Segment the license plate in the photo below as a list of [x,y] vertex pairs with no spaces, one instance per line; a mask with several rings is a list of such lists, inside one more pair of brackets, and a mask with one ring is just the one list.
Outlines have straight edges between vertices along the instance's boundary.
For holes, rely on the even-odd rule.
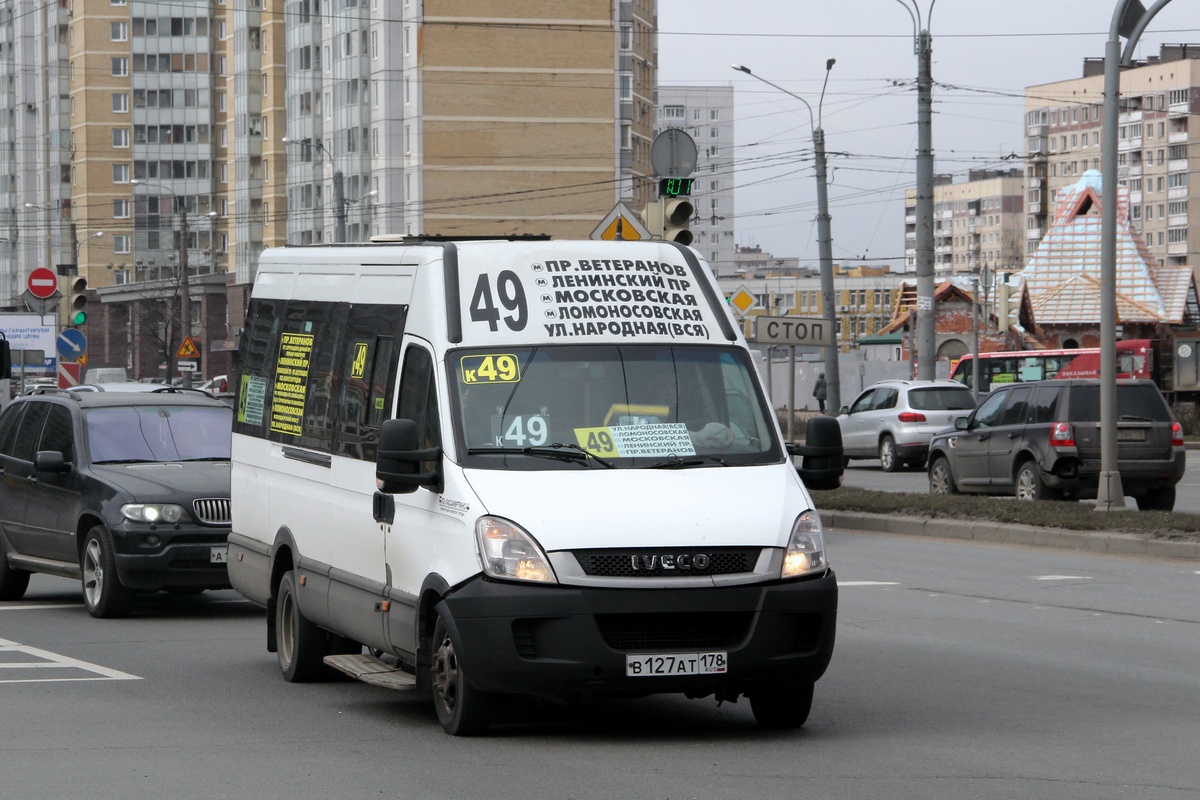
[[727,653],[723,651],[697,653],[658,653],[626,654],[626,676],[645,677],[715,674],[725,674],[728,670],[728,660]]
[[1146,433],[1145,429],[1119,429],[1117,433],[1117,439],[1121,441],[1146,441]]
[[210,548],[210,563],[227,563],[228,559],[228,546],[214,546]]

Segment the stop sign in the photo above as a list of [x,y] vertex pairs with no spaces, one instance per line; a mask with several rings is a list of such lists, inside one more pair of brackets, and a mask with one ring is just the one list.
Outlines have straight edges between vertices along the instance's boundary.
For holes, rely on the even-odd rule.
[[58,287],[57,275],[52,269],[41,267],[31,271],[28,277],[27,284],[29,292],[36,298],[47,299],[54,295]]

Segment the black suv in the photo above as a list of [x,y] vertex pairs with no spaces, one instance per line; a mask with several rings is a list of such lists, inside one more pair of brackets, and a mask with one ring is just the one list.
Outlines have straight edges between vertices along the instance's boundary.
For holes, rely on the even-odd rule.
[[230,514],[230,459],[232,408],[204,393],[169,388],[145,393],[78,393],[44,388],[12,402],[0,416],[0,601],[22,598],[32,571],[80,579],[87,609],[95,617],[121,616],[129,612],[136,591],[170,590],[187,592],[229,587],[226,564]]
[[[1019,500],[1096,498],[1100,469],[1100,381],[1079,379],[1018,383],[993,390],[968,417],[957,419],[955,430],[940,432],[931,440],[928,471],[931,494],[973,492],[1016,495]],[[1186,461],[1182,429],[1156,385],[1151,381],[1123,380],[1117,382],[1117,467],[1124,493],[1136,499],[1140,510],[1172,510]]]

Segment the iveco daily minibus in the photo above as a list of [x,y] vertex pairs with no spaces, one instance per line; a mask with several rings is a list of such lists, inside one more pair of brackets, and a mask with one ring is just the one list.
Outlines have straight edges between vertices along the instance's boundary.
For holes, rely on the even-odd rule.
[[809,715],[814,684],[827,668],[834,642],[837,584],[828,562],[820,518],[792,462],[744,340],[707,265],[689,248],[662,242],[437,239],[427,236],[353,246],[288,247],[264,251],[255,278],[240,350],[234,435],[229,576],[237,591],[268,609],[267,641],[288,681],[313,680],[331,666],[373,683],[427,692],[447,733],[463,735],[486,729],[500,695],[524,695],[561,703],[672,692],[732,702],[745,695],[761,725],[798,727]]

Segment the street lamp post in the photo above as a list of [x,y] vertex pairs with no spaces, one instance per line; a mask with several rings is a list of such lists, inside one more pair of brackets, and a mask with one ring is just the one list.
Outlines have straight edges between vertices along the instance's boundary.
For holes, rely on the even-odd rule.
[[[818,208],[817,221],[820,281],[822,296],[822,315],[832,335],[836,332],[836,320],[832,254],[831,219],[828,208],[827,172],[824,133],[821,124],[821,109],[830,71],[836,62],[831,58],[826,61],[825,77],[818,105],[818,111],[815,117],[810,104],[803,98],[784,88],[753,73],[750,68],[743,65],[732,65],[733,69],[747,74],[803,103],[810,115],[810,125],[814,147]],[[839,347],[835,336],[833,344],[822,348],[826,374],[827,405],[835,414],[841,405],[840,392]]]
[[[1119,99],[1120,69],[1133,64],[1133,53],[1140,38],[1151,20],[1171,0],[1158,0],[1147,10],[1139,0],[1119,0],[1115,7],[1105,51],[1103,93],[1102,138],[1102,192],[1104,199],[1101,209],[1101,283],[1100,426],[1101,462],[1096,507],[1098,511],[1120,510],[1125,508],[1124,492],[1117,464],[1116,342],[1117,309],[1116,304],[1116,254]],[[1127,38],[1123,53],[1120,41],[1121,36]]]
[[917,126],[918,140],[916,160],[916,214],[917,220],[916,243],[917,310],[915,328],[919,379],[926,380],[936,378],[936,316],[934,312],[934,204],[932,130],[932,78],[931,74],[932,46],[929,25],[936,0],[931,0],[923,26],[918,0],[895,0],[908,11],[913,23],[915,52],[918,58],[918,111]]
[[314,143],[324,153],[328,156],[334,168],[333,181],[335,224],[335,242],[340,243],[346,242],[346,223],[348,204],[344,196],[344,174],[338,166],[334,156],[321,139],[317,138],[304,138],[300,139],[284,136],[280,141],[285,144],[298,143]]

